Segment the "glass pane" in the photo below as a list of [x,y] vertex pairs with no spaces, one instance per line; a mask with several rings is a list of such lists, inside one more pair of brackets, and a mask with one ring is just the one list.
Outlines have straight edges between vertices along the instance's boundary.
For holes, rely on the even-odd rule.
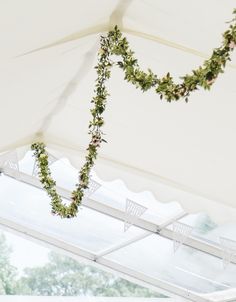
[[81,207],[77,217],[73,219],[62,219],[51,214],[49,199],[44,191],[5,176],[0,177],[0,200],[1,212],[0,216],[34,229],[48,235],[50,235],[82,248],[96,253],[102,250],[131,239],[144,233],[144,231],[135,227],[130,228],[129,231],[124,233],[124,223],[120,221],[87,208]]
[[236,281],[235,277],[236,273],[236,266],[232,265],[225,270],[223,269],[221,259],[209,255],[185,246],[179,248],[175,254],[173,251],[173,242],[157,235],[151,235],[151,236],[132,244],[107,256],[107,258],[120,264],[143,273],[149,276],[164,280],[187,289],[200,293],[210,293],[216,291],[225,290],[236,286]]
[[236,243],[236,223],[231,223],[220,225],[215,224],[210,218],[207,214],[201,213],[193,215],[189,215],[181,219],[180,221],[189,225],[193,226],[193,231],[192,235],[196,238],[200,238],[200,239],[210,243],[213,244],[220,245],[220,237],[224,237],[235,241]]
[[[5,302],[4,295],[31,296],[94,296],[117,297],[125,296],[132,297],[164,297],[163,295],[115,276],[96,267],[75,260],[67,256],[55,252],[30,241],[4,231],[0,233],[0,262],[1,266],[0,275],[0,300]],[[17,300],[13,297],[5,300],[8,301],[39,301],[46,302],[47,298],[40,300],[22,297]],[[53,299],[48,301],[59,301]],[[72,301],[67,298],[65,301]]]

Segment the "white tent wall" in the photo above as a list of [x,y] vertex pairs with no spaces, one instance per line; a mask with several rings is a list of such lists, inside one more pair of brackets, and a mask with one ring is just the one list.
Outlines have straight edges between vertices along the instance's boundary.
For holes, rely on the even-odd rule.
[[[11,0],[0,2],[1,40],[0,60],[1,64],[0,76],[1,86],[0,92],[1,112],[0,130],[1,134],[0,150],[4,152],[14,148],[26,145],[41,138],[54,150],[68,157],[77,168],[81,166],[88,141],[87,129],[90,116],[89,109],[96,75],[94,69],[99,36],[117,23],[128,38],[143,68],[150,67],[160,75],[169,71],[177,78],[202,63],[204,58],[209,56],[213,47],[218,46],[221,41],[221,33],[229,26],[225,22],[231,19],[235,1],[162,1],[100,1],[98,6],[96,1],[34,1],[24,0],[20,2]],[[189,214],[204,210],[209,213],[214,221],[221,223],[236,220],[236,208],[235,173],[236,167],[234,134],[236,129],[235,113],[235,75],[236,63],[234,54],[231,62],[215,84],[210,92],[200,91],[191,96],[189,103],[179,102],[169,104],[161,100],[152,92],[144,94],[122,80],[124,76],[119,70],[114,70],[109,85],[110,97],[105,115],[106,123],[104,130],[107,135],[108,144],[103,145],[95,169],[101,178],[110,179],[120,178],[134,191],[151,190],[160,201],[177,200]]]

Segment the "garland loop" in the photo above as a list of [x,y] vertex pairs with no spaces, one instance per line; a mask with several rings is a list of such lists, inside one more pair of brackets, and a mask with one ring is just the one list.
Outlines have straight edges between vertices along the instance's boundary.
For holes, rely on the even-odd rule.
[[[91,101],[95,106],[91,110],[92,119],[89,124],[89,134],[91,138],[89,145],[87,149],[86,161],[79,173],[79,182],[74,190],[71,194],[71,203],[68,205],[63,204],[62,197],[56,192],[56,183],[53,179],[49,168],[48,155],[46,151],[44,143],[41,142],[33,143],[31,147],[34,152],[39,170],[39,175],[41,183],[51,199],[52,213],[60,216],[63,218],[71,218],[76,216],[80,205],[84,195],[84,191],[89,187],[89,175],[97,157],[98,149],[102,142],[106,142],[103,138],[103,133],[101,129],[104,123],[103,114],[105,110],[108,95],[109,95],[105,84],[111,75],[111,68],[115,65],[122,69],[125,74],[125,80],[131,83],[144,92],[154,87],[156,93],[162,98],[166,99],[168,102],[175,101],[184,98],[187,103],[190,93],[201,87],[209,90],[220,73],[223,73],[226,62],[230,60],[230,54],[236,46],[236,8],[233,12],[235,15],[228,29],[223,35],[223,42],[221,46],[213,50],[211,57],[203,63],[203,66],[182,77],[182,82],[178,84],[174,83],[172,76],[168,73],[162,78],[158,78],[149,68],[146,73],[140,69],[137,59],[134,57],[134,53],[130,48],[127,39],[123,37],[117,26],[105,36],[101,36],[100,46],[100,50],[98,54],[98,63],[96,67],[97,77],[95,84],[95,95]],[[114,63],[110,58],[112,56],[117,56],[121,59]]]

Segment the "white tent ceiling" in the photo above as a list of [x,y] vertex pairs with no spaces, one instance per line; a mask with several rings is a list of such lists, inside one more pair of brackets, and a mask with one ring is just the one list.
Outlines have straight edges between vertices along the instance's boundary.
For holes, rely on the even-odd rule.
[[[177,79],[199,65],[221,41],[221,33],[229,26],[224,22],[231,19],[235,1],[206,0],[196,1],[191,0],[167,1],[156,0],[98,1],[92,0],[88,1],[68,0],[37,0],[7,1],[1,0],[0,5],[0,35],[1,39],[0,58],[0,91],[1,113],[0,127],[1,131],[0,152],[29,144],[40,137],[55,151],[65,154],[77,168],[81,166],[88,141],[87,128],[90,117],[89,111],[95,77],[96,54],[99,47],[99,36],[117,24],[127,37],[143,68],[151,67],[160,77],[169,70]],[[109,83],[110,97],[105,115],[106,124],[104,130],[107,135],[108,144],[102,146],[97,164],[95,168],[101,178],[108,179],[122,178],[134,190],[139,191],[147,189],[153,191],[159,200],[166,201],[176,198],[188,212],[207,211],[217,221],[236,220],[236,192],[235,188],[236,176],[236,145],[234,136],[236,128],[235,111],[236,87],[235,89],[236,57],[234,53],[231,64],[227,66],[225,74],[221,75],[210,92],[200,91],[192,95],[188,104],[183,101],[170,104],[159,99],[154,92],[144,94],[122,80],[124,76],[120,70],[113,70],[111,79]],[[170,189],[172,194],[165,194]]]

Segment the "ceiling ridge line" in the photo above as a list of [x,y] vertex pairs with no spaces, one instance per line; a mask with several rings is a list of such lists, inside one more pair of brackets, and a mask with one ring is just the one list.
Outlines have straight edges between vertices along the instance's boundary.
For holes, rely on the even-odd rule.
[[[203,52],[197,50],[193,48],[188,47],[178,43],[171,41],[161,37],[153,35],[144,32],[136,31],[125,27],[121,29],[123,32],[136,36],[140,38],[144,38],[144,39],[156,42],[161,44],[181,51],[187,53],[206,59],[208,59],[210,55]],[[232,68],[235,69],[236,69],[236,65],[228,63],[227,65]]]
[[128,7],[131,3],[134,0],[125,0],[127,1],[120,0],[116,7],[111,14],[108,23],[101,23],[95,26],[92,26],[78,32],[75,32],[51,43],[44,45],[40,47],[21,54],[17,56],[16,57],[16,58],[31,54],[36,52],[54,47],[70,42],[84,38],[91,35],[109,31],[111,28],[118,24],[121,27],[123,27],[123,23],[122,20],[125,13]]
[[88,36],[108,31],[108,24],[102,23],[101,24],[87,28],[78,32],[73,33],[66,36],[53,42],[42,46],[23,53],[15,57],[16,58],[17,58],[28,55],[33,54],[33,53],[48,49],[58,46],[74,41],[79,40]]
[[[99,25],[87,28],[79,32],[76,32],[62,38],[51,43],[44,45],[40,47],[18,55],[17,58],[37,52],[55,47],[61,45],[84,38],[91,35],[109,31],[113,27],[115,20],[110,19],[109,23],[99,24]],[[143,32],[133,30],[128,28],[129,27],[124,27],[122,21],[117,21],[118,25],[121,29],[122,32],[130,34],[137,37],[156,42],[171,48],[179,50],[186,53],[191,54],[204,59],[208,59],[210,55],[192,48],[183,45],[163,38],[161,37],[150,34]],[[231,69],[236,69],[236,65],[229,63],[227,64]]]

